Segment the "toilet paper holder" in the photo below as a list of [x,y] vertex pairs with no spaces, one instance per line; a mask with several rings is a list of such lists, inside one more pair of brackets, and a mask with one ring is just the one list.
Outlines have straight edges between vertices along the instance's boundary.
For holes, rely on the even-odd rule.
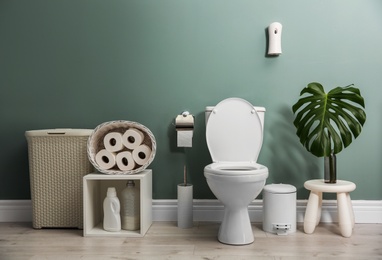
[[178,115],[175,119],[175,127],[177,134],[177,147],[192,147],[192,142],[194,126],[194,116],[187,111],[185,111]]
[[194,116],[188,111],[183,111],[181,114],[176,117],[175,122],[175,127],[177,131],[178,131],[187,130],[185,131],[193,130],[194,128]]

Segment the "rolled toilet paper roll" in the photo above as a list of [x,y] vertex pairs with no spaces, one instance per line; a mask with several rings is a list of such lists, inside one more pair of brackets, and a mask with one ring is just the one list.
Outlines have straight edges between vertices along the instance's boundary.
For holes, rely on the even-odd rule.
[[116,154],[112,152],[105,150],[107,149],[102,149],[96,154],[95,159],[95,160],[97,164],[101,169],[106,170],[110,169],[115,166],[116,162]]
[[144,134],[139,130],[134,128],[130,128],[124,133],[122,137],[123,143],[124,146],[129,149],[134,149],[141,145],[144,139]]
[[192,147],[193,130],[183,130],[181,131],[177,131],[177,146],[180,147]]
[[140,165],[144,165],[149,159],[151,154],[151,149],[149,146],[142,144],[133,150],[132,155],[135,162]]
[[135,168],[136,164],[134,160],[133,159],[131,152],[127,151],[125,151],[117,154],[116,159],[116,163],[118,168],[123,171],[127,171],[132,170]]
[[122,150],[123,148],[122,134],[117,132],[111,132],[107,134],[106,135],[104,138],[104,148],[110,152],[117,152]]

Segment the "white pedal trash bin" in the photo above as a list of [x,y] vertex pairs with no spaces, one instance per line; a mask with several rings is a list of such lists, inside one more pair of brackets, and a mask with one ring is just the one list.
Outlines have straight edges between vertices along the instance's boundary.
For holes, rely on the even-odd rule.
[[296,232],[296,189],[293,185],[285,184],[269,184],[264,187],[263,192],[263,230],[267,232],[272,233],[279,235],[285,235]]

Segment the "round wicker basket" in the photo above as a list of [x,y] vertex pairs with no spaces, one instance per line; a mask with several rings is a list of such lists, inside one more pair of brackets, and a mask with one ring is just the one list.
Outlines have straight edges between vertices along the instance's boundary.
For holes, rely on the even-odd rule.
[[[156,141],[154,136],[148,128],[143,125],[136,122],[120,120],[118,121],[113,121],[105,122],[97,126],[93,131],[89,137],[87,145],[87,152],[89,160],[96,169],[98,171],[102,173],[113,175],[124,174],[135,174],[142,171],[148,167],[153,160],[155,156],[156,152]],[[105,136],[110,132],[118,132],[122,134],[130,128],[138,129],[144,134],[144,138],[142,144],[146,145],[151,148],[151,153],[148,160],[142,165],[136,164],[133,170],[125,171],[120,170],[117,166],[111,168],[106,170],[101,168],[97,163],[95,159],[97,153],[101,150],[105,148],[103,142]],[[130,151],[128,148],[124,147],[123,151]]]

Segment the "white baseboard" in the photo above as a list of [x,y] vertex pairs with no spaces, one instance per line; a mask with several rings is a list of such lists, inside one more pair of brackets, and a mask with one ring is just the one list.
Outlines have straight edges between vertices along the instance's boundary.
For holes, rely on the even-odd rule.
[[[32,222],[32,204],[30,200],[0,200],[0,222]],[[356,223],[377,223],[382,224],[382,200],[352,200]],[[222,204],[217,200],[194,200],[193,209],[193,217],[194,221],[221,221],[223,216],[224,208]],[[153,200],[153,221],[177,221],[177,200]],[[335,200],[324,200],[322,204],[322,213],[321,222],[330,223],[337,222],[337,204]],[[262,200],[254,200],[249,206],[249,211],[251,222],[262,222]],[[306,208],[307,200],[297,200],[297,222],[303,222],[304,213]]]
[[[382,201],[368,200],[353,200],[352,203],[355,216],[355,223],[382,223]],[[194,221],[221,221],[223,217],[224,209],[223,205],[217,200],[194,200],[193,209],[193,217]],[[153,200],[153,221],[177,221],[177,200]],[[321,222],[327,223],[338,222],[337,213],[337,204],[336,200],[324,200],[322,204],[322,211]],[[262,200],[254,200],[249,206],[249,214],[252,222],[262,222]],[[297,200],[297,222],[303,222],[303,220],[307,203],[307,200]]]
[[28,222],[32,221],[32,205],[31,200],[0,200],[0,222]]

